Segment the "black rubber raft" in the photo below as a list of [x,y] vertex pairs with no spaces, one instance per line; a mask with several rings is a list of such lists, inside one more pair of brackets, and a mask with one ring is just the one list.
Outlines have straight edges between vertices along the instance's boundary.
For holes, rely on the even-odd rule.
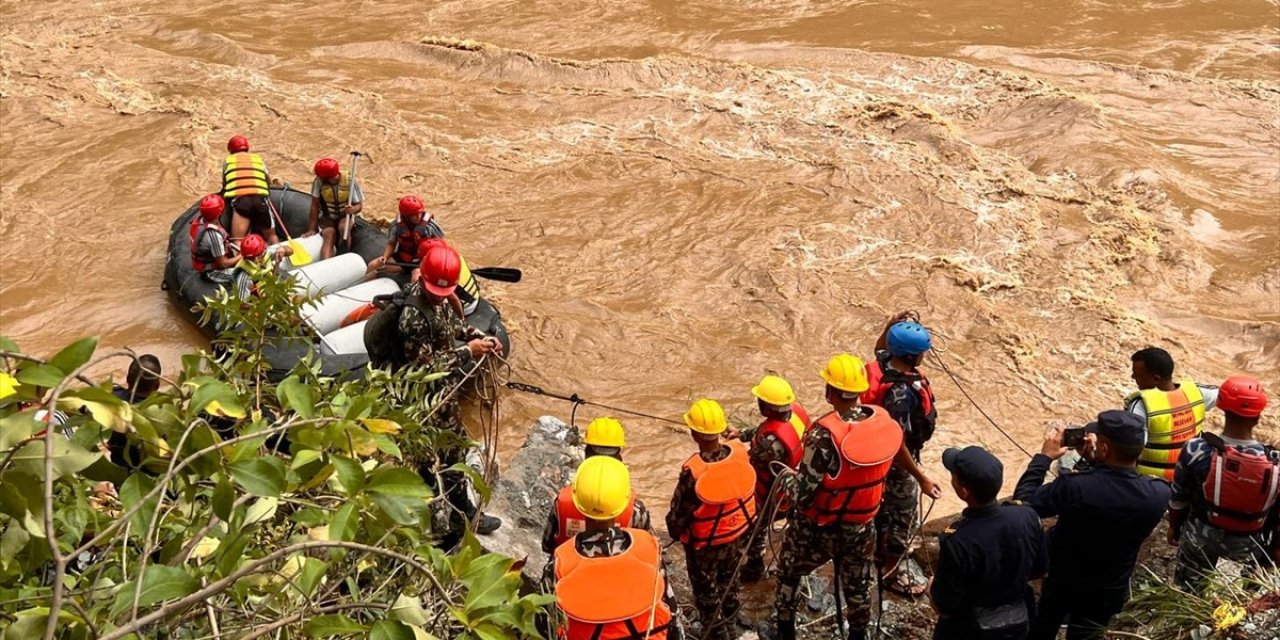
[[[200,314],[193,308],[208,297],[216,296],[220,287],[206,280],[191,266],[190,224],[198,212],[198,201],[180,215],[171,227],[162,287],[169,292],[191,320],[211,337],[216,337],[213,327],[200,325]],[[319,360],[322,375],[360,375],[369,361],[367,353],[330,354],[322,352],[318,335],[308,341],[283,339],[264,348],[263,355],[271,364],[273,377],[283,377],[311,350]],[[312,201],[310,194],[287,188],[273,188],[270,196],[293,237],[306,231]],[[480,297],[466,319],[468,324],[500,340],[506,354],[510,354],[510,340],[499,310],[485,299]],[[386,241],[386,233],[357,216],[352,239],[352,251],[359,254],[366,262],[382,255]],[[229,206],[222,220],[224,228],[230,228],[231,214]]]

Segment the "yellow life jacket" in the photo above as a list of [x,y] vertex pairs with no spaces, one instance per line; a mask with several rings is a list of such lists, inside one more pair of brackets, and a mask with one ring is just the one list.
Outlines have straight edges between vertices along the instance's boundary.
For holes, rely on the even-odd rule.
[[466,295],[462,296],[464,303],[469,302],[478,298],[480,294],[479,286],[464,257],[461,261],[461,269],[458,284],[459,290]]
[[347,203],[350,192],[350,182],[348,173],[340,173],[337,184],[330,184],[316,178],[319,183],[319,189],[321,196],[319,204],[321,214],[328,217],[338,217],[341,213],[342,209]]
[[268,196],[270,192],[265,164],[257,153],[241,152],[227,156],[224,162],[222,195],[226,199],[251,195]]
[[1177,389],[1167,392],[1157,389],[1144,390],[1129,396],[1129,401],[1140,397],[1145,407],[1147,418],[1147,444],[1140,457],[1137,468],[1140,473],[1172,482],[1177,459],[1185,443],[1200,434],[1206,414],[1204,397],[1198,386],[1191,379],[1180,382]]

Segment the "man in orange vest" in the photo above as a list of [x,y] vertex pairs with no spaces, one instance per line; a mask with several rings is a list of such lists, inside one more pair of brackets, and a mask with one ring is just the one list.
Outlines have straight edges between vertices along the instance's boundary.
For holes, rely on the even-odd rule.
[[608,456],[593,456],[580,465],[571,487],[574,506],[587,517],[585,530],[556,549],[544,572],[554,586],[557,608],[564,618],[558,636],[565,640],[595,640],[605,638],[612,640],[682,640],[683,635],[677,623],[678,608],[674,596],[667,583],[660,545],[654,536],[642,530],[617,526],[616,519],[627,509],[632,491],[629,472],[624,464]]
[[830,560],[834,562],[834,575],[845,606],[844,617],[850,640],[866,640],[872,612],[872,588],[874,584],[875,518],[880,507],[885,480],[904,439],[901,427],[880,407],[859,405],[859,395],[869,389],[862,361],[846,353],[833,357],[820,375],[826,383],[825,398],[834,410],[814,422],[804,437],[804,454],[797,471],[781,480],[792,507],[778,562],[778,590],[775,609],[776,639],[795,640],[796,632],[797,592],[801,579]]
[[[542,550],[550,555],[558,546],[585,529],[586,517],[573,504],[571,486],[565,486],[552,504],[542,537]],[[621,453],[625,445],[625,434],[620,421],[610,417],[602,417],[591,421],[587,427],[584,439],[584,459],[602,455],[621,461]],[[640,529],[652,533],[651,515],[645,504],[632,492],[630,507],[615,521],[619,526]]]
[[[776,475],[773,464],[777,463],[794,470],[802,455],[801,440],[810,422],[808,414],[796,400],[796,396],[789,382],[779,376],[766,375],[750,391],[757,399],[759,412],[764,419],[756,428],[746,430],[728,429],[724,437],[750,442],[749,459],[756,472],[756,502],[760,509],[766,510]],[[767,530],[752,538],[749,544],[747,561],[741,573],[744,584],[756,582],[764,577],[765,567],[763,554],[768,535],[769,524],[761,524]],[[780,518],[787,508],[784,503],[775,512]]]
[[1175,363],[1171,355],[1164,349],[1149,347],[1132,354],[1132,378],[1139,390],[1125,398],[1125,410],[1142,418],[1147,424],[1147,442],[1137,468],[1139,473],[1173,482],[1174,468],[1184,445],[1202,432],[1205,414],[1216,405],[1219,393],[1216,387],[1198,385],[1191,380],[1173,381]]
[[270,245],[278,243],[275,220],[271,214],[267,199],[270,195],[270,187],[278,184],[278,180],[271,178],[265,163],[259,154],[251,153],[248,139],[242,135],[234,135],[227,143],[227,155],[223,163],[221,196],[231,204],[233,211],[231,237],[237,240],[252,232],[261,234]]
[[739,441],[721,442],[721,435],[727,430],[723,408],[714,400],[702,399],[694,403],[684,417],[699,451],[685,461],[675,488],[666,521],[670,537],[683,543],[692,592],[703,630],[699,637],[711,640],[732,640],[737,638],[736,618],[739,607],[737,569],[756,514],[755,487],[755,472],[749,462],[746,447]]

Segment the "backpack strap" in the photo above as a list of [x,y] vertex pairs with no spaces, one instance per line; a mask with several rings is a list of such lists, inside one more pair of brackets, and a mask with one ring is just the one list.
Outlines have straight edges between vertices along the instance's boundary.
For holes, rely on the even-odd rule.
[[1220,454],[1225,452],[1226,445],[1225,442],[1220,435],[1209,431],[1204,431],[1200,436],[1209,446]]

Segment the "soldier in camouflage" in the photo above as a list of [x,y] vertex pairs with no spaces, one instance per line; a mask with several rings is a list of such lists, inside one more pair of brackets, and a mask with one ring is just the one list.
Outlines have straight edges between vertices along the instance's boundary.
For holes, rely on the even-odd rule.
[[801,579],[831,559],[842,593],[849,640],[866,640],[872,612],[872,588],[875,580],[874,557],[876,538],[875,514],[879,507],[885,475],[902,443],[901,431],[881,409],[859,406],[859,396],[867,387],[862,361],[845,353],[832,358],[821,377],[827,382],[826,397],[834,411],[814,422],[804,437],[804,455],[795,474],[784,476],[781,482],[793,506],[778,563],[779,578],[775,620],[778,640],[794,640],[796,634],[797,593]]

